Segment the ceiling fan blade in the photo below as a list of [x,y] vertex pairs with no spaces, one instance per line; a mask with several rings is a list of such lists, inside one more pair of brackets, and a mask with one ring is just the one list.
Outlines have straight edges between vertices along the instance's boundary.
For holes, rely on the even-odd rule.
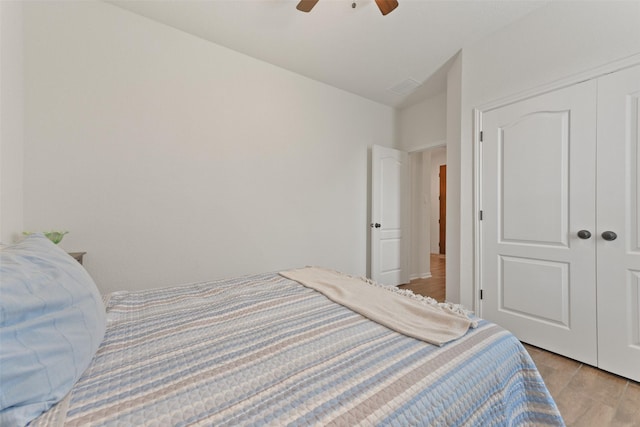
[[319,0],[301,0],[296,7],[299,10],[305,12],[310,12]]
[[396,0],[375,0],[376,3],[382,14],[382,15],[386,15],[395,9],[398,5],[398,1]]

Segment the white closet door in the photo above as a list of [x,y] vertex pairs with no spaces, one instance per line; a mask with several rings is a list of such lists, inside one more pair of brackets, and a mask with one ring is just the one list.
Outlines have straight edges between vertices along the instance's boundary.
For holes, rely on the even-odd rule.
[[[597,363],[595,264],[595,174],[596,132],[595,81],[590,81],[515,103],[483,114],[482,125],[484,140],[481,144],[481,207],[484,219],[480,222],[481,244],[481,284],[484,295],[480,315],[510,330],[521,340],[593,365]],[[581,229],[593,234],[590,238],[582,239],[577,236]]]
[[[602,77],[598,81],[598,205],[597,256],[598,260],[597,281],[599,348],[599,367],[640,382],[640,170],[640,65],[632,68]],[[614,240],[605,240],[601,234],[608,231],[614,232],[618,237]]]

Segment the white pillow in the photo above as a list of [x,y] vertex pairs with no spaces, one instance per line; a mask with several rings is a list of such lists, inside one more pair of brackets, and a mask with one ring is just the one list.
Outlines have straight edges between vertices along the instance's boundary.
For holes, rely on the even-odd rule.
[[65,396],[89,365],[104,336],[106,322],[105,309],[95,283],[80,264],[41,234],[33,234],[16,244],[0,248],[0,385],[0,425],[24,425],[48,409]]

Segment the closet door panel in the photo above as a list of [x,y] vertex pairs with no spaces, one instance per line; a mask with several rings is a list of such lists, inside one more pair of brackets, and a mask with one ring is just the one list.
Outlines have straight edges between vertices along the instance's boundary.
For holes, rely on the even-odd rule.
[[[500,237],[501,242],[546,244],[567,247],[569,190],[569,111],[539,111],[533,112],[501,127],[498,137],[498,147],[500,179],[499,200],[501,212]],[[535,212],[536,221],[531,221],[530,212]]]
[[595,238],[582,239],[577,236],[578,230],[588,230],[595,235],[595,156],[596,84],[591,81],[521,101],[484,113],[482,119],[483,141],[481,145],[481,207],[484,219],[480,222],[481,246],[481,284],[484,296],[481,315],[509,329],[521,340],[593,365],[597,363],[595,264]]
[[[640,382],[640,170],[640,65],[602,77],[598,81],[598,142],[597,149],[598,193],[597,218],[598,226],[597,265],[598,337],[599,367]],[[613,231],[618,237],[614,240],[606,240],[601,233]]]

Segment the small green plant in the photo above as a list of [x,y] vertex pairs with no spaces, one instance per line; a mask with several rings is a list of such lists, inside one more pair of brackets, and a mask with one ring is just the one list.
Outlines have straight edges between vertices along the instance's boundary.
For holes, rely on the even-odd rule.
[[[44,235],[55,244],[57,244],[61,241],[64,236],[65,235],[69,233],[68,231],[51,231],[47,232],[43,232]],[[29,235],[34,233],[32,232],[28,232],[26,231],[22,233],[25,235]]]

